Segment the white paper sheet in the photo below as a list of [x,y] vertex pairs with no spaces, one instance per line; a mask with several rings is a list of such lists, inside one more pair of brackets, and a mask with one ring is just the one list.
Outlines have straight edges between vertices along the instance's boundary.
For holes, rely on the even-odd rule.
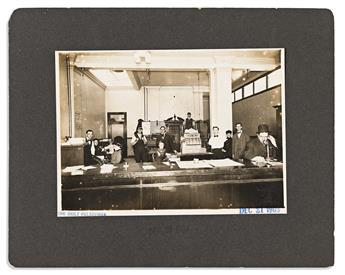
[[269,164],[269,165],[274,166],[282,166],[283,164],[283,162],[270,161]]
[[176,163],[180,169],[187,169],[208,168],[212,168],[212,166],[205,161],[200,161],[196,162],[192,161],[177,161]]
[[224,167],[239,166],[243,166],[244,164],[237,162],[227,158],[227,159],[208,160],[207,162],[211,165],[215,167]]
[[85,166],[83,165],[80,165],[76,166],[69,166],[62,170],[62,172],[67,173],[75,171],[80,169]]
[[87,166],[80,168],[85,171],[92,169],[93,169],[97,168],[93,166]]
[[81,170],[75,170],[71,172],[72,177],[73,176],[78,175],[83,175],[84,172]]
[[114,168],[114,165],[110,164],[103,164],[101,167],[100,173],[103,174],[107,173],[111,173]]
[[155,166],[151,165],[144,165],[141,167],[145,170],[154,170],[157,168]]

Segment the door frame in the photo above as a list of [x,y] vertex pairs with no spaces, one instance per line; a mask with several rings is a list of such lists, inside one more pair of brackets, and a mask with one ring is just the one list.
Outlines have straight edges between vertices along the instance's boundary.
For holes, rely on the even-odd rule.
[[124,126],[124,136],[123,136],[125,144],[123,149],[123,157],[127,157],[127,121],[127,112],[107,112],[107,137],[112,139],[115,138],[111,136],[111,128],[109,123],[111,115],[124,115],[124,122],[122,123],[114,123],[117,124],[123,124]]

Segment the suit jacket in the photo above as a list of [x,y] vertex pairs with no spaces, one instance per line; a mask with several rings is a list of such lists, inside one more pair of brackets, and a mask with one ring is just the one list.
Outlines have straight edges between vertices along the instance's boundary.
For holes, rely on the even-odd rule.
[[239,159],[243,158],[243,154],[247,144],[250,140],[250,137],[244,132],[243,131],[239,139],[237,133],[233,135],[232,140],[232,151],[234,156],[232,157],[235,159]]
[[269,147],[269,156],[274,158],[276,157],[277,149],[277,148],[273,146],[271,142],[268,140],[266,145],[262,144],[258,138],[255,138],[248,143],[244,152],[244,158],[250,160],[254,157],[259,156],[266,158],[267,156],[267,146]]
[[[94,155],[93,156],[91,150],[93,141],[86,141],[83,148],[84,150],[84,164],[85,166],[97,164],[101,164],[102,162],[101,160]],[[96,152],[96,147],[95,149],[95,154]]]
[[93,141],[86,141],[84,145],[84,165],[86,166],[92,164],[93,164],[93,160],[91,152],[92,142]]
[[174,137],[166,133],[165,136],[159,135],[156,141],[156,145],[158,148],[158,144],[161,140],[164,143],[166,152],[169,153],[173,153],[174,149],[175,151]]

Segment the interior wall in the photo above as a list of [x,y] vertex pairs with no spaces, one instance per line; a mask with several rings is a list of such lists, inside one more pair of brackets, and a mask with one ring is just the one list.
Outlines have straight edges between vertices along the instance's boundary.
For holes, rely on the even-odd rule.
[[84,137],[87,129],[92,129],[94,132],[94,136],[98,138],[102,138],[106,137],[105,103],[105,90],[90,79],[90,78],[75,71],[73,72],[74,90],[74,117],[75,133],[75,137]]
[[65,56],[61,54],[59,54],[59,82],[60,110],[60,131],[61,139],[62,141],[65,137],[70,135],[69,130],[69,114],[68,97],[67,76],[67,69],[65,61]]
[[[175,114],[180,117],[185,118],[188,111],[192,113],[192,117],[196,120],[203,119],[203,93],[199,92],[193,92],[193,87],[161,87],[163,88],[150,87],[148,90],[148,120],[154,121],[158,120],[161,121],[173,116]],[[126,88],[121,88],[119,87],[115,89],[106,89],[106,112],[127,112],[127,136],[131,138],[136,128],[138,119],[144,119],[144,93],[143,89],[138,91],[130,87]]]
[[168,118],[173,117],[174,114],[185,119],[187,112],[191,112],[193,120],[198,120],[203,119],[203,93],[199,92],[194,92],[193,87],[152,87],[148,89],[148,120],[158,120],[162,121]]
[[271,131],[273,135],[276,135],[276,109],[272,106],[281,105],[281,88],[280,87],[264,92],[255,95],[233,103],[233,129],[235,129],[235,122],[242,122],[243,128],[249,135],[254,136],[256,135],[258,125],[263,123],[268,124]]
[[105,107],[106,113],[111,112],[127,112],[127,136],[132,137],[136,129],[138,119],[144,119],[144,93],[142,89],[138,91],[133,88],[129,87],[119,88],[113,89],[106,89]]

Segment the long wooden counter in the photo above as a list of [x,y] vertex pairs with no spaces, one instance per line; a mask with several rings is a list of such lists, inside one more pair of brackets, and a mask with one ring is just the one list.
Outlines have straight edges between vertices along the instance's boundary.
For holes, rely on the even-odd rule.
[[94,209],[176,209],[221,208],[225,206],[229,208],[248,207],[283,207],[283,166],[265,167],[259,167],[249,164],[242,166],[220,167],[197,169],[181,169],[175,164],[171,166],[161,163],[145,163],[144,165],[154,165],[156,169],[145,171],[140,164],[130,161],[128,170],[124,169],[123,163],[116,166],[111,173],[101,174],[100,167],[85,171],[83,175],[70,175],[70,173],[62,173],[62,201],[63,209],[73,210]]

